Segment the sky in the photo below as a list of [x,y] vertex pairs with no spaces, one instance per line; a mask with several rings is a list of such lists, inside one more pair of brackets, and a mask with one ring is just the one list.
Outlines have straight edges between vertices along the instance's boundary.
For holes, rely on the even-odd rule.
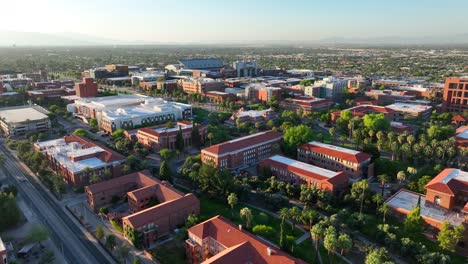
[[395,36],[402,37],[421,36],[441,36],[457,34],[468,34],[467,0],[238,0],[68,0],[1,0],[0,30],[48,33],[76,33],[121,41],[178,42],[182,43],[201,42],[215,43],[234,42],[276,41],[280,40],[293,41],[312,41],[327,38],[339,37],[348,38],[369,38]]

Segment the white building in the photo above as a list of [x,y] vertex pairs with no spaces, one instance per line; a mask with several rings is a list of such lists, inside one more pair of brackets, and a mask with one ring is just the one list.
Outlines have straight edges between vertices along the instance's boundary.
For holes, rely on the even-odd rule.
[[249,77],[256,76],[257,74],[257,62],[254,60],[250,61],[237,61],[233,62],[233,67],[237,72],[237,77]]
[[394,111],[394,119],[395,121],[399,121],[404,120],[406,116],[418,118],[428,119],[430,116],[432,111],[432,107],[433,106],[408,103],[402,103],[398,102],[387,106],[385,107]]
[[166,101],[161,98],[152,98],[144,101],[144,103],[138,105],[111,109],[103,110],[98,121],[102,130],[111,133],[116,130],[121,129],[132,129],[138,126],[147,126],[165,122],[192,118],[192,109],[191,105],[174,102],[170,101]]
[[165,77],[165,73],[164,72],[154,71],[144,71],[146,72],[141,72],[135,73],[132,75],[131,80],[132,85],[136,85],[140,83],[141,82],[150,82],[155,81],[162,77]]
[[25,106],[2,108],[0,110],[0,126],[4,133],[9,136],[20,136],[29,133],[42,132],[47,131],[51,127],[51,123],[49,118],[47,115],[49,112],[45,109],[37,105]]
[[[333,101],[337,101],[340,100],[347,89],[348,81],[347,79],[338,78],[331,76],[317,81],[313,84],[313,87],[319,87],[320,91],[320,95],[317,97],[332,99]],[[305,94],[311,96],[315,96],[312,94]]]

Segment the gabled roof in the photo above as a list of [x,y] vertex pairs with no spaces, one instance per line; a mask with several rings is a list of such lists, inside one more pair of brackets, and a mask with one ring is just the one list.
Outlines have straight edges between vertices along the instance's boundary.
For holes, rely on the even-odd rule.
[[262,132],[247,136],[225,142],[203,149],[202,152],[209,153],[220,156],[227,153],[236,151],[258,144],[273,140],[277,140],[279,141],[282,137],[282,133],[275,131],[271,131]]
[[319,142],[313,141],[300,146],[299,148],[304,150],[318,153],[342,159],[351,162],[356,163],[360,163],[372,157],[369,154],[362,152],[345,148]]
[[455,196],[457,192],[462,191],[468,191],[468,172],[465,172],[458,169],[451,168],[447,168],[440,173],[427,184],[425,186],[426,189],[446,194],[451,196]]
[[[221,216],[218,215],[189,229],[188,232],[201,240],[210,237],[225,247],[227,248],[218,254],[202,263],[225,263],[229,264],[233,263],[279,263],[283,264],[290,263],[305,263],[304,261],[295,258],[287,254],[275,246],[264,241],[250,233],[244,230],[240,230],[236,225]],[[271,248],[271,255],[268,255],[268,248]]]

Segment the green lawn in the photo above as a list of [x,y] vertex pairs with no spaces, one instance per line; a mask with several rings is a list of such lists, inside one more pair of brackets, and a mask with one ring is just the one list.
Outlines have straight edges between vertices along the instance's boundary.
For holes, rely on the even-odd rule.
[[114,220],[110,220],[110,222],[114,228],[120,232],[121,233],[123,233],[123,229],[121,225]]
[[[207,198],[206,196],[199,197],[201,204],[200,220],[203,221],[217,215],[222,215],[237,224],[241,224],[245,225],[244,221],[240,218],[239,213],[240,209],[247,206],[241,205],[237,205],[232,211],[228,205],[217,200]],[[281,219],[278,219],[259,210],[249,207],[252,211],[254,217],[252,226],[263,224],[273,227],[274,231],[271,235],[264,237],[277,245],[279,244]],[[310,263],[318,263],[315,254],[314,245],[311,239],[309,239],[298,245],[294,245],[293,252],[289,253],[304,260]],[[296,228],[293,234],[291,225],[285,223],[285,232],[287,236],[292,236],[296,239],[304,234]],[[329,263],[328,254],[322,244],[320,250],[324,263]],[[344,263],[339,257],[335,256],[333,258],[333,263]]]
[[185,264],[186,262],[185,254],[186,252],[184,245],[184,243],[179,243],[175,241],[172,241],[159,247],[152,252],[152,255],[162,264]]

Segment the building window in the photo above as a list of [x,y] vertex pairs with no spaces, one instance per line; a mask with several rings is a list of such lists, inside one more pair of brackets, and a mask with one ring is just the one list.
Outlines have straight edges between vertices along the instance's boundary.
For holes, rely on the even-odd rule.
[[441,200],[439,196],[435,196],[434,200],[434,204],[436,205],[440,205],[440,202]]

